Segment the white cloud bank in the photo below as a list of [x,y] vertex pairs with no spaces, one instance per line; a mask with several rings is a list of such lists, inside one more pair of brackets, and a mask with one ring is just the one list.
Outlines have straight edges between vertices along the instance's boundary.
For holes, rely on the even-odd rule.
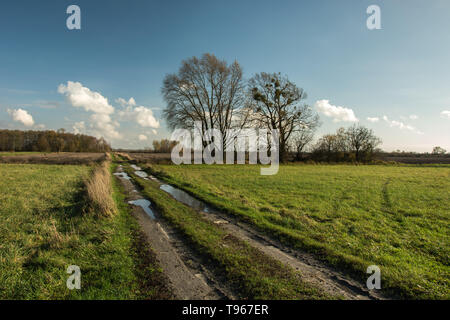
[[68,81],[67,85],[61,84],[58,87],[58,92],[67,96],[68,100],[72,106],[77,107],[81,107],[88,111],[101,114],[112,114],[114,111],[114,107],[109,104],[107,98],[103,97],[100,93],[91,91],[89,88],[83,86],[80,82],[76,82]]
[[80,121],[75,123],[72,128],[73,128],[73,132],[76,134],[81,134],[85,133],[86,129],[85,123],[84,121]]
[[131,97],[128,101],[122,98],[119,98],[115,101],[118,103],[125,109],[121,110],[118,115],[126,119],[130,119],[135,121],[142,127],[157,128],[161,127],[159,121],[155,118],[151,109],[143,106],[136,106],[135,98]]
[[146,135],[140,134],[138,137],[139,141],[146,141],[148,139]]
[[[122,135],[117,130],[119,123],[112,120],[110,115],[114,113],[114,107],[108,103],[108,99],[101,95],[100,93],[92,91],[88,88],[83,86],[80,82],[67,81],[67,85],[61,84],[58,87],[58,92],[66,96],[70,104],[74,107],[82,108],[87,111],[93,113],[90,117],[90,126],[92,134],[98,137],[104,137],[107,139],[121,139]],[[86,128],[84,122],[79,122],[74,125],[74,133],[81,133],[81,130]]]
[[19,109],[15,109],[11,110],[12,109],[7,109],[7,111],[10,115],[14,121],[20,122],[24,125],[28,127],[30,127],[34,125],[34,121],[32,116],[27,111],[20,108]]
[[442,118],[449,119],[450,119],[450,112],[449,110],[445,110],[440,113]]
[[424,133],[419,130],[418,130],[414,127],[410,125],[405,124],[402,122],[394,120],[389,120],[389,118],[385,115],[384,114],[383,119],[384,121],[389,124],[390,127],[396,127],[402,130],[406,129],[407,130],[414,132],[418,134],[422,134]]
[[315,103],[316,109],[320,112],[324,114],[325,116],[333,118],[333,122],[357,122],[358,120],[355,115],[352,109],[340,106],[331,105],[328,100],[320,100]]

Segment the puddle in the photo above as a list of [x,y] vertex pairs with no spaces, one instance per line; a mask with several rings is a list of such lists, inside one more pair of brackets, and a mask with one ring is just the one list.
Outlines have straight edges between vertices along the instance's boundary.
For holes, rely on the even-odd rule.
[[140,167],[133,164],[129,165],[135,170],[139,170],[138,171],[142,170]]
[[138,176],[145,179],[149,176],[148,175],[146,172],[142,171],[135,171],[134,173]]
[[174,198],[178,201],[179,201],[197,210],[198,210],[206,212],[212,212],[212,209],[209,207],[204,203],[203,202],[196,199],[184,191],[169,185],[165,184],[164,184],[160,186],[160,189],[168,193]]
[[128,174],[124,172],[117,172],[113,174],[116,176],[118,176],[127,180],[128,180],[132,179],[128,176]]
[[153,219],[155,219],[155,216],[153,212],[150,208],[151,202],[145,199],[140,199],[136,200],[130,201],[127,203],[142,207],[145,212]]

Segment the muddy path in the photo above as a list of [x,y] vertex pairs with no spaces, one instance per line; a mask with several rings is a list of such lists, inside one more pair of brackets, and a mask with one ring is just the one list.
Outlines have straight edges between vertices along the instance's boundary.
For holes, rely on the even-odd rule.
[[137,220],[151,247],[155,253],[160,265],[169,281],[169,285],[174,293],[176,299],[185,300],[204,300],[235,299],[235,296],[222,279],[215,277],[211,266],[208,265],[201,256],[199,256],[189,248],[182,239],[180,235],[164,221],[160,215],[151,207],[151,203],[143,197],[133,183],[131,178],[123,171],[122,165],[119,165],[114,175],[118,177],[124,189],[127,202],[132,205],[132,214]]
[[[146,179],[151,179],[157,181],[160,185],[160,189],[171,195],[175,200],[183,203],[195,209],[201,213],[204,218],[220,226],[235,236],[247,242],[267,255],[300,272],[302,276],[302,280],[320,288],[331,295],[338,296],[342,296],[346,299],[357,300],[378,300],[389,299],[379,292],[372,290],[368,290],[365,283],[361,283],[351,278],[339,271],[323,263],[308,253],[293,249],[270,237],[263,234],[251,226],[228,214],[222,212],[204,203],[182,190],[167,184],[150,175],[145,174]],[[140,167],[132,165],[133,169],[142,172]]]

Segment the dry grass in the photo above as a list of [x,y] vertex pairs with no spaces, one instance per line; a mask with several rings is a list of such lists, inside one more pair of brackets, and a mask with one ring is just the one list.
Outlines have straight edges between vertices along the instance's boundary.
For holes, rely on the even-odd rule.
[[129,154],[121,152],[116,152],[115,155],[116,155],[123,159],[128,161],[132,161],[133,159]]
[[12,163],[35,164],[67,164],[76,165],[100,163],[108,159],[108,153],[71,153],[67,152],[55,153],[22,153],[18,155],[11,153],[11,155],[5,155],[7,154],[0,155],[0,163]]
[[112,197],[112,187],[111,176],[109,171],[110,161],[104,161],[101,165],[95,167],[89,179],[85,182],[88,200],[91,208],[94,212],[100,216],[106,216],[106,217],[114,215],[117,211],[114,201]]
[[162,164],[172,164],[171,155],[170,153],[131,153],[132,157],[138,162],[141,163]]

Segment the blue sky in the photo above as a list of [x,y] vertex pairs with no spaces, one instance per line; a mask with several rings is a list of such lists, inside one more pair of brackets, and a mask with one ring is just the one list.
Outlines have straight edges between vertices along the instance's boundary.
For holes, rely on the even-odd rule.
[[[450,111],[450,84],[450,0],[416,1],[380,1],[374,0],[312,1],[252,1],[169,1],[24,1],[1,1],[0,8],[0,128],[34,129],[38,128],[76,130],[99,134],[115,132],[108,137],[113,146],[138,148],[150,145],[152,140],[170,136],[160,115],[165,105],[160,91],[164,75],[178,71],[182,59],[209,52],[230,62],[236,59],[242,65],[246,79],[258,72],[280,72],[308,92],[307,102],[319,112],[323,124],[316,135],[335,131],[338,127],[352,125],[339,115],[352,113],[361,124],[371,128],[382,138],[384,150],[430,151],[437,144],[450,151]],[[77,100],[79,91],[91,97],[105,97],[114,111],[94,113]],[[381,7],[381,30],[368,30],[366,26],[366,7],[375,3]],[[81,9],[81,30],[68,30],[66,26],[66,7],[76,3]],[[23,121],[23,111],[32,116],[33,121]],[[145,121],[136,121],[139,116],[147,117]],[[145,135],[148,140],[139,140],[139,135]]]

